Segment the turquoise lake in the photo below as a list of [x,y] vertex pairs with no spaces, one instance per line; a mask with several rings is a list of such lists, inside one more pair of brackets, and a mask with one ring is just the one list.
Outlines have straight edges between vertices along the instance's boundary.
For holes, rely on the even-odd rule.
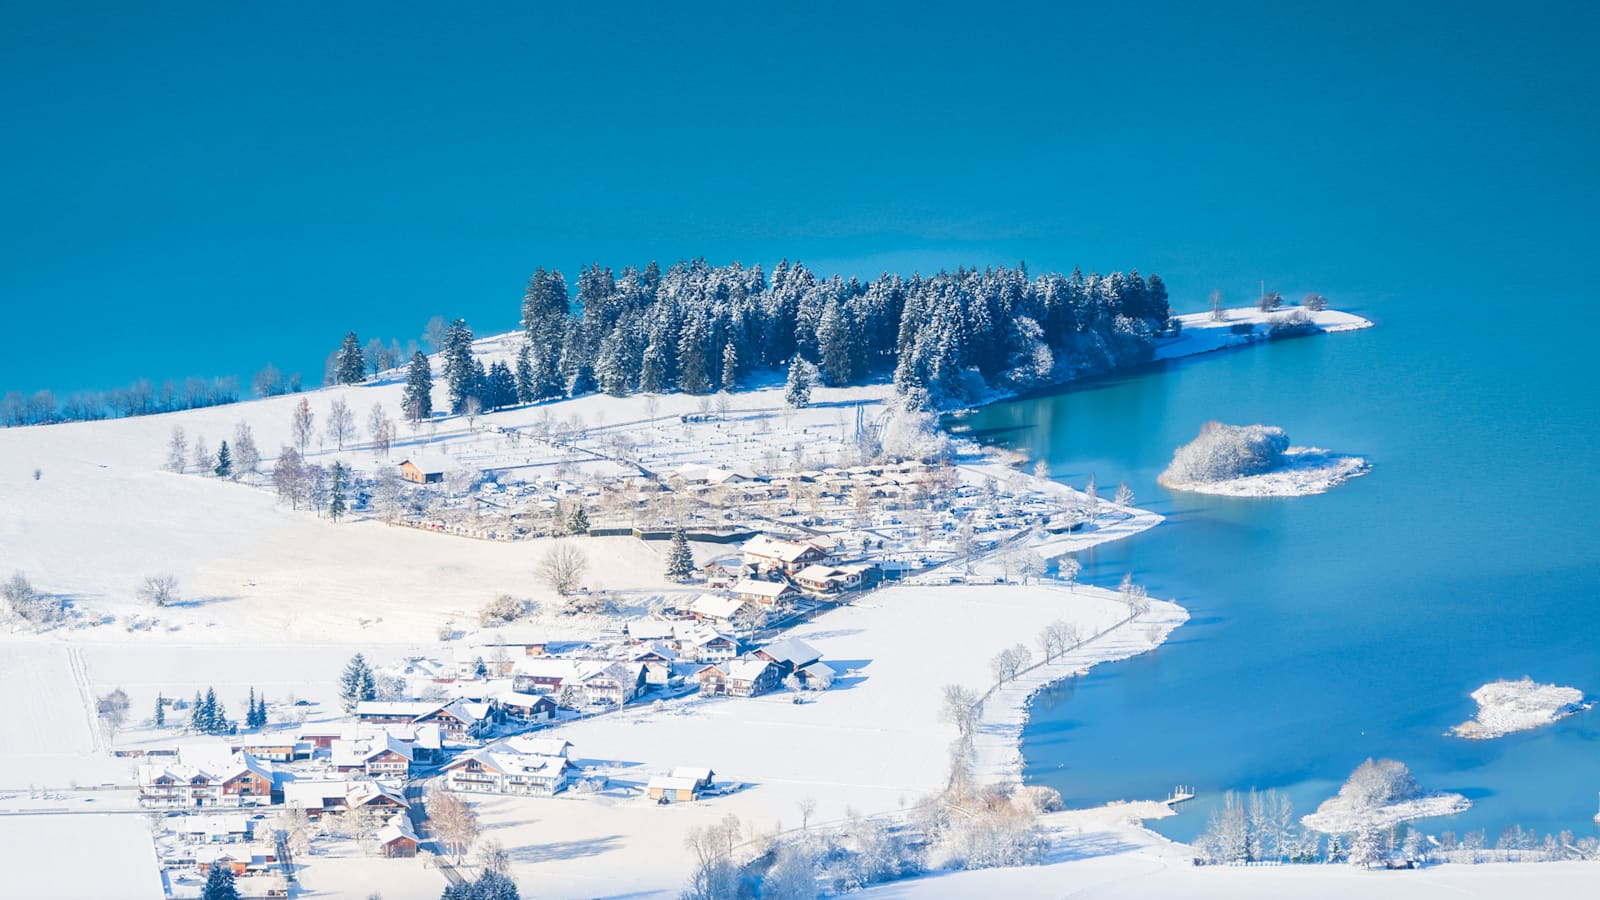
[[[1600,413],[1581,334],[1551,331],[1530,319],[1451,318],[1434,309],[1363,310],[1379,327],[1191,358],[982,409],[961,422],[989,443],[1021,448],[1048,460],[1054,476],[1081,488],[1091,472],[1107,495],[1125,479],[1142,505],[1168,516],[1155,530],[1080,554],[1084,580],[1113,587],[1128,571],[1154,595],[1183,603],[1193,619],[1153,654],[1097,668],[1038,697],[1023,740],[1027,779],[1057,788],[1071,804],[1158,797],[1178,783],[1197,785],[1201,796],[1178,816],[1150,824],[1177,840],[1194,836],[1225,789],[1279,788],[1307,813],[1367,756],[1396,758],[1408,764],[1425,788],[1466,793],[1475,806],[1463,815],[1421,822],[1427,831],[1486,829],[1491,844],[1505,825],[1591,834],[1600,784],[1600,709],[1582,713],[1542,729],[1489,741],[1464,741],[1443,733],[1476,713],[1469,693],[1488,680],[1527,676],[1600,694],[1600,650],[1594,609],[1600,593],[1600,512],[1592,451]],[[1282,425],[1294,443],[1362,454],[1374,461],[1374,471],[1324,495],[1300,498],[1234,499],[1168,492],[1155,484],[1172,451],[1209,420]]]

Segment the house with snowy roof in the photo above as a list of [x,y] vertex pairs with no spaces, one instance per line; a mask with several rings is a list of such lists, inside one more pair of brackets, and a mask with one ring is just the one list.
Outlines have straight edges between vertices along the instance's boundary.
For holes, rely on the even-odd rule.
[[363,701],[357,704],[356,715],[360,722],[374,724],[437,725],[443,735],[454,740],[477,740],[492,725],[493,703],[477,703],[458,698],[446,701]]
[[272,802],[273,773],[269,766],[244,751],[223,758],[187,761],[181,751],[177,763],[147,763],[139,766],[136,775],[140,805],[149,808],[169,808],[268,805]]
[[780,681],[799,669],[821,660],[821,653],[803,641],[795,638],[783,638],[757,649],[753,654],[757,658],[768,660],[778,667]]
[[787,540],[763,534],[752,538],[740,547],[744,563],[753,566],[762,571],[780,571],[786,574],[792,574],[808,565],[832,562],[832,555],[829,550],[813,543]]
[[734,597],[727,597],[714,594],[700,594],[689,606],[688,611],[698,620],[730,627],[734,620],[750,602]]
[[378,848],[385,858],[409,858],[415,856],[420,842],[408,815],[404,812],[396,814],[377,830],[375,837]]
[[748,578],[739,581],[732,588],[733,595],[738,600],[764,606],[775,606],[791,602],[799,597],[799,592],[787,583]]
[[656,775],[649,779],[646,786],[649,798],[657,803],[690,802],[696,799],[701,789],[694,778],[669,775]]
[[418,484],[442,483],[450,466],[449,460],[444,457],[432,454],[421,454],[411,456],[401,461],[398,466],[401,477],[407,481]]
[[414,757],[413,746],[397,739],[385,731],[369,737],[346,740],[340,738],[331,744],[331,764],[336,772],[343,773],[358,772],[373,778],[388,778],[403,779],[408,776]]
[[675,643],[680,658],[684,660],[712,663],[734,658],[739,654],[739,646],[737,640],[709,626],[701,626],[691,629],[684,629],[678,636]]
[[442,769],[447,787],[454,791],[517,795],[552,796],[565,788],[575,767],[566,756],[544,755],[517,752],[512,746],[496,745],[465,753],[452,761]]
[[748,656],[706,666],[695,674],[699,684],[699,693],[703,696],[753,697],[775,689],[783,680],[778,668],[769,660]]

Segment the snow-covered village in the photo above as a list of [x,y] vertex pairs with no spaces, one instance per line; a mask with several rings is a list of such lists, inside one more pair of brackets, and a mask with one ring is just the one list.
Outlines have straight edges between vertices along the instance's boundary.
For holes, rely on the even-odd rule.
[[[1581,258],[1595,230],[1543,196],[1592,194],[1592,9],[1538,9],[1511,23],[1477,10],[1121,10],[1079,4],[1011,10],[501,5],[454,12],[414,5],[253,13],[182,4],[158,14],[38,7],[0,37],[19,102],[9,123],[5,308],[12,348],[0,356],[0,896],[46,900],[757,898],[1589,898],[1600,881],[1600,647],[1587,610],[1600,574],[1594,422],[1582,331],[1503,312],[1581,302],[1527,257]],[[1338,68],[1242,66],[1292,39]]]

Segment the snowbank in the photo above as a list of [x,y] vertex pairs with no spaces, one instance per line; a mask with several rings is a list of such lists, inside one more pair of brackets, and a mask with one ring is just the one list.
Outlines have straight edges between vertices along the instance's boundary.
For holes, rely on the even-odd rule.
[[1536,683],[1529,676],[1519,680],[1500,680],[1486,684],[1474,691],[1471,695],[1480,707],[1474,719],[1453,727],[1448,733],[1461,738],[1484,740],[1543,726],[1588,708],[1582,691],[1575,688]]
[[1367,473],[1371,468],[1370,462],[1361,456],[1338,454],[1321,448],[1307,447],[1289,447],[1283,452],[1281,464],[1269,471],[1216,481],[1176,481],[1162,477],[1160,483],[1169,489],[1204,494],[1245,497],[1304,496],[1322,493],[1351,479]]

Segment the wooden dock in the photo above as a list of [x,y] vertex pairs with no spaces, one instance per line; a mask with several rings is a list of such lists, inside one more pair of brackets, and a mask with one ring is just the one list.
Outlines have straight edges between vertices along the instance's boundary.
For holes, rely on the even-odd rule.
[[1177,806],[1177,805],[1195,798],[1196,794],[1195,788],[1192,786],[1179,785],[1169,792],[1169,795],[1164,802],[1169,806]]

